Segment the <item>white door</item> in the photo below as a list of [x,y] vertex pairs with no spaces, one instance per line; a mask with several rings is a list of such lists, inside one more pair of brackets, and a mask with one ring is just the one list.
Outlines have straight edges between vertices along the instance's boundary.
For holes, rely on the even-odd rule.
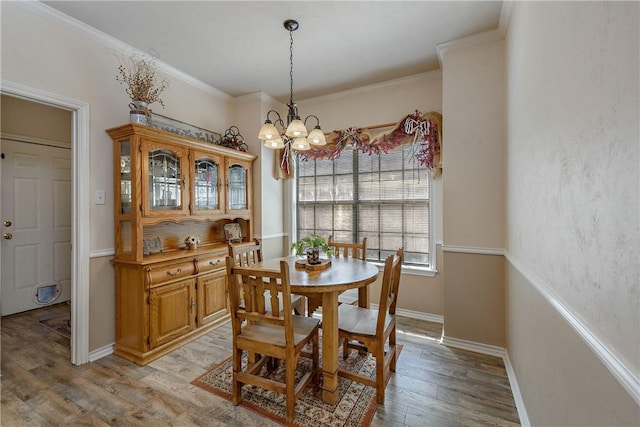
[[70,149],[30,143],[11,141],[3,139],[1,147],[4,157],[1,161],[1,192],[0,223],[2,235],[0,252],[1,256],[1,315],[7,315],[40,307],[47,304],[38,303],[36,295],[38,287],[48,287],[55,284],[58,295],[52,303],[70,300],[71,268],[71,164]]

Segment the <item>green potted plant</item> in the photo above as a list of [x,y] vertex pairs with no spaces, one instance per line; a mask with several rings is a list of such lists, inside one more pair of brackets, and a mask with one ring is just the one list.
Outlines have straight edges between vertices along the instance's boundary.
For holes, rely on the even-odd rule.
[[319,252],[321,250],[328,255],[333,255],[333,250],[328,245],[324,238],[316,234],[311,234],[311,235],[303,238],[296,242],[292,243],[290,249],[295,251],[296,255],[301,256],[306,254],[308,263],[312,265],[320,264]]

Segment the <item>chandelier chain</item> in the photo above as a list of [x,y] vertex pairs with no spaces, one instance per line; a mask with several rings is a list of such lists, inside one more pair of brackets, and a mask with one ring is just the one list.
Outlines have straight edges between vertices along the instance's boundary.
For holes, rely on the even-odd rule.
[[293,104],[293,30],[290,30],[290,83],[290,104]]

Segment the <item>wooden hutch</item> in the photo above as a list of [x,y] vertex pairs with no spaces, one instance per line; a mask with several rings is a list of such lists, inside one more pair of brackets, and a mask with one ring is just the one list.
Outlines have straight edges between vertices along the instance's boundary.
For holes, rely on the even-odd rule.
[[[114,201],[115,237],[116,333],[115,354],[140,365],[144,365],[226,321],[229,317],[226,293],[226,275],[224,258],[228,253],[224,224],[239,223],[243,241],[253,242],[252,191],[252,163],[257,156],[216,145],[194,140],[141,125],[128,124],[107,130],[114,143]],[[197,236],[200,241],[196,248],[185,246],[187,236]]]

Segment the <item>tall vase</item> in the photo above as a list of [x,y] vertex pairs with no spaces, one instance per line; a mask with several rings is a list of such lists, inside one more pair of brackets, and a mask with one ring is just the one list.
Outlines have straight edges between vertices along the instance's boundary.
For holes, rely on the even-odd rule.
[[150,112],[148,108],[148,103],[143,101],[134,101],[129,104],[130,110],[130,122],[138,124],[147,125],[151,123]]

